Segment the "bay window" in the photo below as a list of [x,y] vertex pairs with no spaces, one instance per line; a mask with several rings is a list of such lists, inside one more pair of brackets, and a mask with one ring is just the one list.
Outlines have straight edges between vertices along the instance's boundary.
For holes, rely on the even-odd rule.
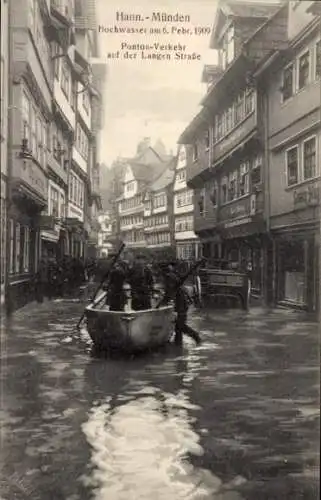
[[245,93],[245,114],[246,116],[254,111],[255,107],[255,101],[254,103],[255,95],[253,89],[247,89]]
[[259,156],[255,157],[252,165],[251,174],[251,186],[252,188],[260,184],[262,180],[261,178],[262,162],[262,155],[257,155]]
[[243,95],[240,95],[237,100],[235,104],[235,109],[234,107],[235,115],[235,124],[239,123],[243,119],[244,115],[244,102]]

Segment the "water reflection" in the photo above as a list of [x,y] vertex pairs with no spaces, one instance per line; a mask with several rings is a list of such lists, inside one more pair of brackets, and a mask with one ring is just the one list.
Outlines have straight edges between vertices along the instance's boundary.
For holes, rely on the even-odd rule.
[[[190,456],[202,457],[203,449],[200,443],[200,437],[193,428],[193,424],[201,408],[191,402],[188,388],[201,363],[195,355],[191,356],[187,353],[175,351],[154,355],[152,362],[148,358],[145,363],[140,359],[126,360],[126,370],[122,370],[120,359],[114,361],[93,360],[87,367],[86,378],[92,390],[95,386],[94,401],[87,420],[83,425],[82,429],[92,450],[91,460],[92,470],[83,480],[85,484],[93,489],[95,500],[149,499],[153,498],[170,500],[187,499],[204,499],[224,498],[215,496],[221,486],[221,481],[212,473],[201,468],[195,468],[189,460]],[[108,387],[113,387],[113,394],[108,393]]]

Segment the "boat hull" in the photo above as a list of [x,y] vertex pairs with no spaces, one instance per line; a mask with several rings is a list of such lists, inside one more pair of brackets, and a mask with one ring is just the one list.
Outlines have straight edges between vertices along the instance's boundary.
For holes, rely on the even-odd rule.
[[168,342],[173,332],[174,314],[172,306],[162,307],[158,309],[153,309],[142,311],[110,311],[107,309],[96,309],[89,305],[86,309],[87,327],[90,337],[97,348],[102,349],[115,349],[129,352],[146,350],[162,346]]

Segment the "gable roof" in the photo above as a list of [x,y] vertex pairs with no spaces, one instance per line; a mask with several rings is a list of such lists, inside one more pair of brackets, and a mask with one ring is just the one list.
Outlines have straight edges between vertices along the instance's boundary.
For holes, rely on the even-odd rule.
[[134,159],[129,161],[128,164],[132,170],[133,175],[136,181],[141,182],[148,183],[152,182],[163,172],[167,165],[163,163],[150,163],[148,164],[139,162]]
[[172,157],[170,161],[168,162],[166,167],[164,171],[157,177],[151,185],[149,190],[154,192],[157,191],[164,189],[172,183],[174,179],[175,171],[175,164],[177,160],[177,158],[176,157]]
[[266,3],[249,1],[229,0],[221,0],[217,8],[217,9],[210,39],[210,48],[217,49],[217,37],[220,29],[228,19],[243,18],[253,18],[265,20],[275,13],[276,10],[280,8],[284,0],[278,2],[271,2],[267,1]]

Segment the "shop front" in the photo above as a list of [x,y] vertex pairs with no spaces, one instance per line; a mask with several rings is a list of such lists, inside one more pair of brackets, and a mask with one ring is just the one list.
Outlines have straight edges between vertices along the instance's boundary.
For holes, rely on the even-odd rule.
[[274,264],[273,281],[274,302],[306,309],[310,311],[318,311],[320,305],[319,280],[320,264],[319,260],[320,248],[320,184],[311,184],[299,188],[293,191],[291,212],[273,218],[271,222],[271,233],[273,237],[273,260]]
[[217,229],[220,234],[221,241],[220,258],[228,261],[230,267],[241,270],[249,274],[251,281],[251,287],[252,293],[259,296],[263,296],[264,276],[264,257],[265,237],[266,229],[262,213],[257,210],[257,205],[254,201],[255,194],[243,199],[222,207],[219,214],[219,224]]

